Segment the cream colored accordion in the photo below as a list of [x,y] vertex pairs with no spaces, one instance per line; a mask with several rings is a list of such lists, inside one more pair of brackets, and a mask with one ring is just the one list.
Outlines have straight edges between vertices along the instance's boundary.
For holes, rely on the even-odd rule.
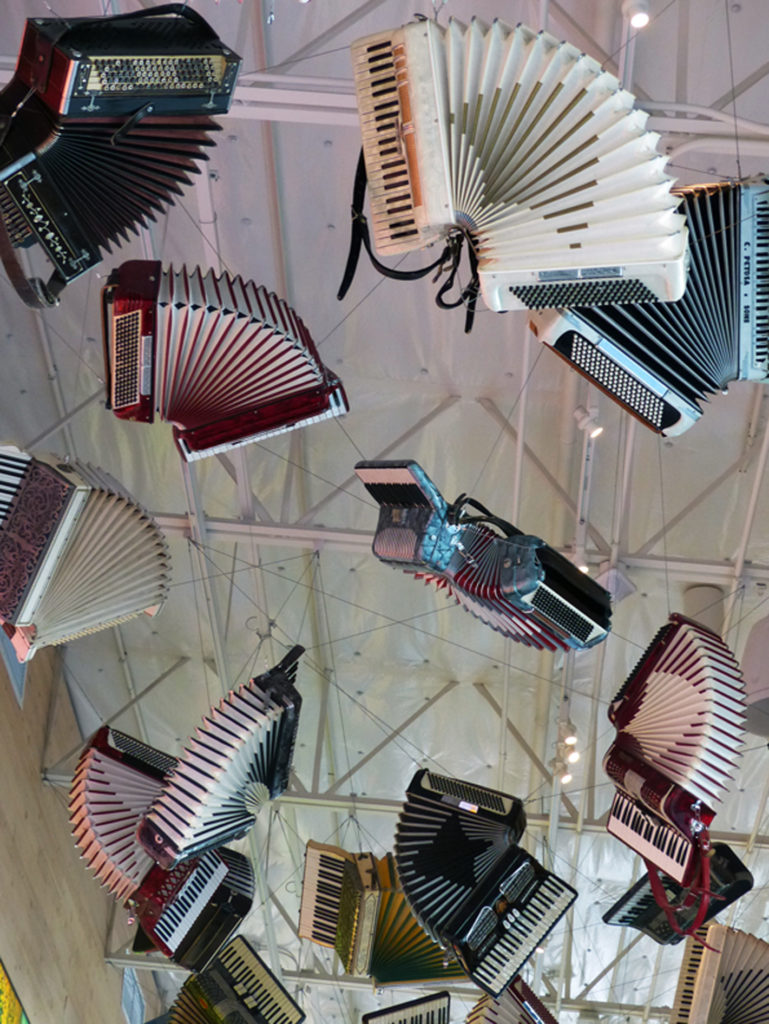
[[82,462],[33,457],[12,446],[0,446],[0,621],[22,662],[43,646],[59,644],[132,618],[143,612],[154,615],[163,604],[168,594],[170,558],[163,536],[150,516],[105,472]]
[[155,416],[174,425],[174,437],[185,460],[196,460],[349,411],[342,382],[324,366],[305,324],[285,301],[250,281],[211,271],[165,268],[157,261],[128,261],[114,271],[102,293],[104,343],[108,403],[117,417],[152,422]]
[[394,254],[422,248],[460,231],[468,235],[478,260],[480,290],[489,309],[496,310],[678,299],[686,282],[687,232],[656,144],[659,137],[645,130],[647,115],[634,107],[634,98],[595,60],[545,32],[495,21],[490,27],[475,19],[467,26],[452,18],[445,29],[428,19],[360,39],[351,46],[376,249],[381,254]]
[[718,924],[711,924],[707,929],[704,946],[691,936],[687,941],[671,1016],[669,1024],[765,1024],[769,1017],[769,944],[749,934]]
[[370,976],[376,985],[425,984],[464,977],[464,972],[458,964],[447,961],[443,948],[426,933],[414,915],[402,890],[392,854],[376,859],[370,852],[354,854],[338,847],[309,840],[306,849],[298,932],[300,937],[335,950],[346,972],[354,976]]
[[391,1006],[384,1009],[363,1014],[361,1018],[361,1024],[449,1024],[450,1018],[450,995],[447,991],[438,993]]

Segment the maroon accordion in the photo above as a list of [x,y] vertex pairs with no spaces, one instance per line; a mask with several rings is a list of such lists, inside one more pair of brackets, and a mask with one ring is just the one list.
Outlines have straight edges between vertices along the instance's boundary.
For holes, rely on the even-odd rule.
[[556,1019],[519,975],[497,998],[485,993],[472,1009],[466,1019],[466,1024],[558,1024]]
[[251,908],[254,886],[252,867],[242,855],[223,847],[191,860],[171,873],[156,865],[137,840],[136,832],[142,816],[162,791],[166,779],[177,765],[176,759],[106,725],[99,730],[82,753],[73,780],[70,795],[70,812],[73,831],[82,855],[101,883],[119,900],[134,911],[140,926],[136,952],[155,947],[175,961],[192,970],[200,970],[234,931]]
[[[685,887],[692,889],[691,900],[702,896],[703,914],[707,911],[709,872],[709,827],[737,760],[744,731],[744,690],[739,665],[722,639],[702,626],[674,613],[667,624],[661,629],[609,707],[609,717],[617,730],[617,737],[604,758],[604,769],[617,788],[606,829],[641,855],[646,861],[655,898],[664,909],[667,905],[656,870],[660,870]],[[696,929],[702,921],[696,919],[690,930]]]
[[113,273],[102,293],[104,341],[108,403],[117,417],[152,423],[154,416],[173,424],[176,442],[185,460],[195,460],[320,420],[346,413],[349,407],[341,381],[322,364],[308,329],[287,303],[262,287],[225,273],[164,269],[156,261],[128,261]]

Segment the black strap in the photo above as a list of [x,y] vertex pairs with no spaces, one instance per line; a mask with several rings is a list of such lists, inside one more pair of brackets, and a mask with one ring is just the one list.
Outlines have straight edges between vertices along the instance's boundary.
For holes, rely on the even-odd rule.
[[[520,535],[520,531],[510,523],[493,514],[483,504],[463,493],[458,496],[452,504],[448,506],[446,517],[448,522],[455,524],[460,521],[463,523],[480,522],[492,524],[499,529],[508,537]],[[481,512],[481,516],[466,516],[463,511],[467,505]]]
[[430,266],[410,271],[399,271],[385,265],[376,258],[371,245],[367,219],[363,212],[367,182],[367,176],[363,151],[361,150],[356,169],[351,207],[351,233],[350,246],[341,284],[337,293],[337,300],[343,299],[351,285],[357,266],[362,245],[364,246],[373,266],[383,275],[396,280],[417,280],[436,270],[435,282],[448,266],[448,277],[441,287],[436,297],[436,302],[440,308],[451,309],[461,305],[466,305],[465,333],[469,333],[472,327],[478,290],[477,258],[471,241],[468,246],[472,275],[470,283],[465,287],[454,302],[443,298],[454,285],[460,261],[464,234],[458,231],[451,234],[440,256]]

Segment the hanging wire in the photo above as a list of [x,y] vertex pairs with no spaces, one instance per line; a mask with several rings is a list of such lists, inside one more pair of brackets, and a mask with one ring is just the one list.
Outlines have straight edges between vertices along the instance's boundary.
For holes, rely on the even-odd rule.
[[740,154],[740,143],[737,119],[736,90],[734,71],[734,58],[731,31],[730,8],[730,0],[724,0],[724,6],[726,23],[730,76],[732,96],[732,100],[734,120],[734,133],[737,173],[738,179],[742,179],[742,174]]

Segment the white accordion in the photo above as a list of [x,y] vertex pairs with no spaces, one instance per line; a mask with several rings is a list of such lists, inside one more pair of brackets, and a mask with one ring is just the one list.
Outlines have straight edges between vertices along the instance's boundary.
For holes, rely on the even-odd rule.
[[263,287],[228,274],[202,273],[200,269],[165,269],[156,261],[128,261],[114,271],[102,293],[104,342],[108,404],[118,418],[152,422],[155,416],[174,425],[174,438],[185,460],[191,461],[248,444],[282,432],[346,413],[349,407],[341,381],[323,365],[307,327],[287,303]]
[[718,924],[711,924],[706,930],[706,947],[690,936],[687,942],[669,1024],[764,1024],[769,1018],[769,944],[749,934]]
[[645,130],[647,115],[634,107],[634,98],[595,60],[545,32],[494,22],[489,28],[474,18],[468,27],[452,19],[446,29],[427,19],[354,42],[352,55],[376,249],[384,255],[420,249],[461,230],[470,237],[479,262],[480,290],[489,309],[496,310],[678,299],[686,283],[687,232],[656,144],[659,136]]
[[169,583],[169,555],[163,536],[150,516],[106,472],[78,461],[34,458],[12,446],[0,447],[0,621],[22,662],[43,646],[59,644],[118,623],[145,612],[154,615],[166,600]]

